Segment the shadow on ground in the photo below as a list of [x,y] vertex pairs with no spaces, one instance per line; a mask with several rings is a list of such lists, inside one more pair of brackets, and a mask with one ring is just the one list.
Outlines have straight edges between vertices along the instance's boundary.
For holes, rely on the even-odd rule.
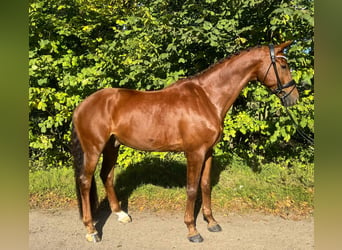
[[[163,160],[158,158],[146,158],[146,159],[136,164],[132,164],[119,174],[116,178],[115,185],[115,189],[118,198],[121,203],[122,209],[127,212],[129,211],[128,202],[129,198],[135,189],[144,184],[150,184],[166,188],[183,187],[185,193],[186,181],[186,164],[178,161]],[[102,229],[111,214],[111,210],[107,198],[105,198],[100,204],[95,214],[94,218],[97,222],[96,227],[100,237],[102,237]],[[220,174],[226,167],[230,159],[218,157],[214,158],[211,175],[211,184],[213,188],[219,181]],[[197,219],[201,206],[201,193],[199,188],[199,190],[195,208],[195,216]],[[184,208],[185,206],[185,199],[184,201]]]

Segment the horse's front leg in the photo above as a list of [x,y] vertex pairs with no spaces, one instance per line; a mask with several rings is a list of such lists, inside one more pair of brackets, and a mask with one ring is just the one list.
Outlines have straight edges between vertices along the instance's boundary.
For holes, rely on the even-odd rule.
[[204,218],[208,223],[208,230],[211,232],[217,232],[222,231],[222,229],[218,223],[217,223],[212,214],[211,203],[211,177],[212,155],[212,150],[210,150],[207,154],[205,159],[204,168],[202,174],[201,180],[202,202],[202,209]]
[[202,236],[198,232],[196,228],[195,218],[194,214],[195,206],[195,202],[196,200],[200,177],[202,170],[204,158],[204,154],[196,152],[194,153],[186,153],[187,161],[187,191],[186,189],[187,194],[186,209],[184,217],[184,222],[188,229],[188,240],[191,242],[202,242],[203,240]]

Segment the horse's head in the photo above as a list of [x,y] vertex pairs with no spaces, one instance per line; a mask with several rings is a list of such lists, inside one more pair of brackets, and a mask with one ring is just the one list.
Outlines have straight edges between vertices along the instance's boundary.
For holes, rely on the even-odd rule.
[[266,86],[275,94],[281,99],[283,105],[287,107],[296,104],[299,98],[299,94],[296,85],[295,81],[291,77],[290,69],[287,63],[287,60],[282,51],[292,43],[292,41],[289,41],[276,46],[271,45],[266,49],[266,53],[263,57],[261,64],[258,71],[258,80],[262,82]]

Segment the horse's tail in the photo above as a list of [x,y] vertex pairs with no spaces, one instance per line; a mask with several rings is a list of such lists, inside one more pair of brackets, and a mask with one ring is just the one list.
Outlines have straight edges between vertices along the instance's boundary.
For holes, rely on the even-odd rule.
[[[73,156],[74,162],[73,167],[74,165],[74,174],[75,178],[76,192],[78,203],[79,213],[81,217],[83,216],[82,201],[80,187],[80,178],[84,170],[84,153],[80,142],[75,128],[73,122],[72,124],[72,148],[71,152]],[[90,191],[90,202],[91,210],[92,214],[94,214],[98,206],[98,198],[96,184],[95,179],[93,174]]]

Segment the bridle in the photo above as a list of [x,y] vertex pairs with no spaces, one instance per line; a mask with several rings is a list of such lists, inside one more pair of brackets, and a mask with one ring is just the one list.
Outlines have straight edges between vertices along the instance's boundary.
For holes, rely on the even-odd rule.
[[[293,79],[287,83],[283,85],[282,85],[281,81],[279,77],[278,71],[276,65],[276,58],[287,58],[284,56],[276,56],[275,53],[273,44],[271,44],[269,45],[271,61],[270,65],[267,70],[263,81],[264,83],[267,76],[272,65],[276,76],[277,82],[277,88],[270,91],[275,94],[281,99],[282,103],[284,103],[286,98],[291,94],[296,87],[296,83]],[[287,93],[284,91],[282,90],[290,87],[293,86],[291,90]]]

